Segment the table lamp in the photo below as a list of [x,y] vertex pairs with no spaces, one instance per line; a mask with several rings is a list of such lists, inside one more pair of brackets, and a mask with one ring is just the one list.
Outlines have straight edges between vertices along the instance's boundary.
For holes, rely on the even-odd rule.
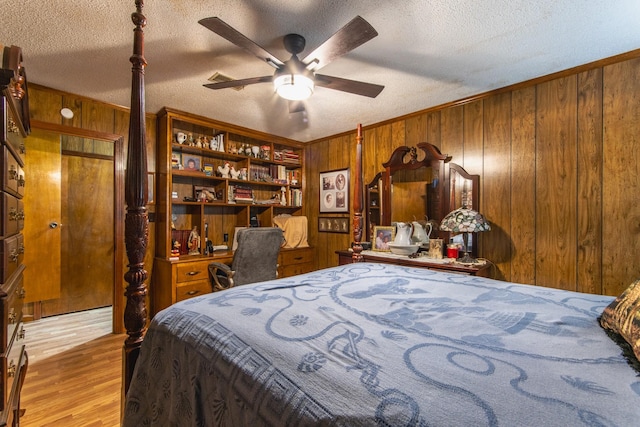
[[447,214],[441,222],[440,230],[458,233],[463,233],[464,251],[464,256],[456,261],[463,264],[472,264],[478,261],[469,255],[468,248],[468,233],[487,231],[491,229],[490,225],[482,215],[474,210],[465,207],[461,207]]

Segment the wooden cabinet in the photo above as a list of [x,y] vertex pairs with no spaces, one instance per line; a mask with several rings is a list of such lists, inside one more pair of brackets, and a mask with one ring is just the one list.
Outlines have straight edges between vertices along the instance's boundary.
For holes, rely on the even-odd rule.
[[[193,297],[212,292],[212,288],[208,271],[208,265],[213,262],[219,262],[231,265],[233,257],[233,251],[216,251],[213,256],[194,258],[187,258],[183,260],[170,260],[156,257],[154,270],[155,280],[151,293],[153,302],[152,315],[174,303]],[[314,252],[312,247],[303,248],[281,249],[278,259],[278,277],[287,277],[312,271],[314,266],[313,260]]]
[[22,232],[24,224],[24,210],[22,200],[26,182],[24,164],[25,148],[24,139],[29,132],[28,98],[20,48],[0,46],[0,54],[3,58],[2,64],[10,68],[0,68],[0,134],[2,138],[2,165],[0,203],[2,218],[0,229],[0,352],[0,426],[10,425],[15,426],[19,425],[20,406],[20,394],[27,367],[27,355],[25,347],[25,332],[23,326],[23,303],[25,295],[23,277],[25,266],[23,262],[25,247]]
[[[214,261],[231,264],[233,253],[229,250],[218,250],[221,245],[231,249],[237,227],[260,226],[273,226],[273,218],[280,214],[302,215],[303,173],[304,147],[298,142],[164,107],[158,114],[158,136],[159,140],[155,182],[156,224],[156,256],[151,294],[154,314],[175,302],[211,291],[207,266]],[[313,250],[309,248],[281,250],[279,269],[280,278],[309,271],[313,268]],[[200,237],[200,247],[189,249],[189,236],[195,227]],[[217,248],[212,254],[207,248],[207,241]],[[179,245],[178,254],[172,253],[176,241]]]
[[208,272],[208,265],[212,262],[220,262],[228,264],[232,262],[232,254],[230,250],[214,254],[215,256],[173,261],[162,258],[156,258],[154,269],[154,284],[151,290],[152,302],[152,315],[165,308],[177,302],[190,298],[212,292],[212,288]]
[[[490,277],[491,267],[492,264],[488,262],[482,265],[467,265],[452,263],[438,262],[438,260],[432,260],[422,257],[413,259],[406,256],[401,256],[383,252],[377,253],[370,251],[363,251],[362,253],[364,262],[374,262],[387,263],[406,266],[424,268],[454,273],[471,275],[485,277]],[[348,250],[335,251],[338,256],[339,265],[349,264],[352,263],[352,252]]]

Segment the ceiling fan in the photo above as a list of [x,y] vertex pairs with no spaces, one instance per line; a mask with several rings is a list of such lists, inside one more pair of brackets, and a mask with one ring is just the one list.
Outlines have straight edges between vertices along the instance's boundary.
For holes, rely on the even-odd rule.
[[[305,38],[297,34],[285,34],[283,41],[285,49],[293,55],[288,61],[282,61],[217,17],[206,18],[199,21],[200,24],[229,41],[251,53],[276,69],[274,75],[257,77],[206,84],[204,86],[211,89],[219,89],[237,87],[260,83],[273,83],[276,91],[280,96],[291,101],[300,101],[309,97],[313,92],[315,86],[322,87],[374,98],[383,90],[384,86],[336,77],[315,73],[321,68],[378,35],[374,28],[360,16],[356,17],[339,30],[302,60],[297,55],[305,49]],[[302,111],[305,107],[300,102],[290,104],[290,112]]]

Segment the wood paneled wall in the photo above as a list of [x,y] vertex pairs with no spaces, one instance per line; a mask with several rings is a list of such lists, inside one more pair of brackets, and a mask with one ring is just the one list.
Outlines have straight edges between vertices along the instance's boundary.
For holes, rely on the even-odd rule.
[[[498,279],[585,292],[617,295],[640,276],[640,210],[636,207],[640,188],[640,54],[640,50],[451,104],[364,128],[363,156],[365,185],[373,178],[396,147],[424,142],[433,143],[471,174],[480,174],[480,210],[492,224],[492,230],[479,236],[479,253],[495,264],[494,277]],[[318,269],[338,264],[334,251],[348,247],[354,237],[344,234],[318,233],[315,219],[318,214],[318,175],[321,171],[347,167],[355,170],[355,122],[354,131],[314,142],[307,147],[305,209],[310,221],[310,243],[317,248]]]

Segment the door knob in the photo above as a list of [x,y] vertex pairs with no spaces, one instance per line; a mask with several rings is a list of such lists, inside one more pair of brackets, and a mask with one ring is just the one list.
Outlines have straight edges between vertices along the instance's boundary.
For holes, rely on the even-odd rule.
[[56,222],[51,222],[49,225],[50,228],[53,229],[57,228],[59,224]]

